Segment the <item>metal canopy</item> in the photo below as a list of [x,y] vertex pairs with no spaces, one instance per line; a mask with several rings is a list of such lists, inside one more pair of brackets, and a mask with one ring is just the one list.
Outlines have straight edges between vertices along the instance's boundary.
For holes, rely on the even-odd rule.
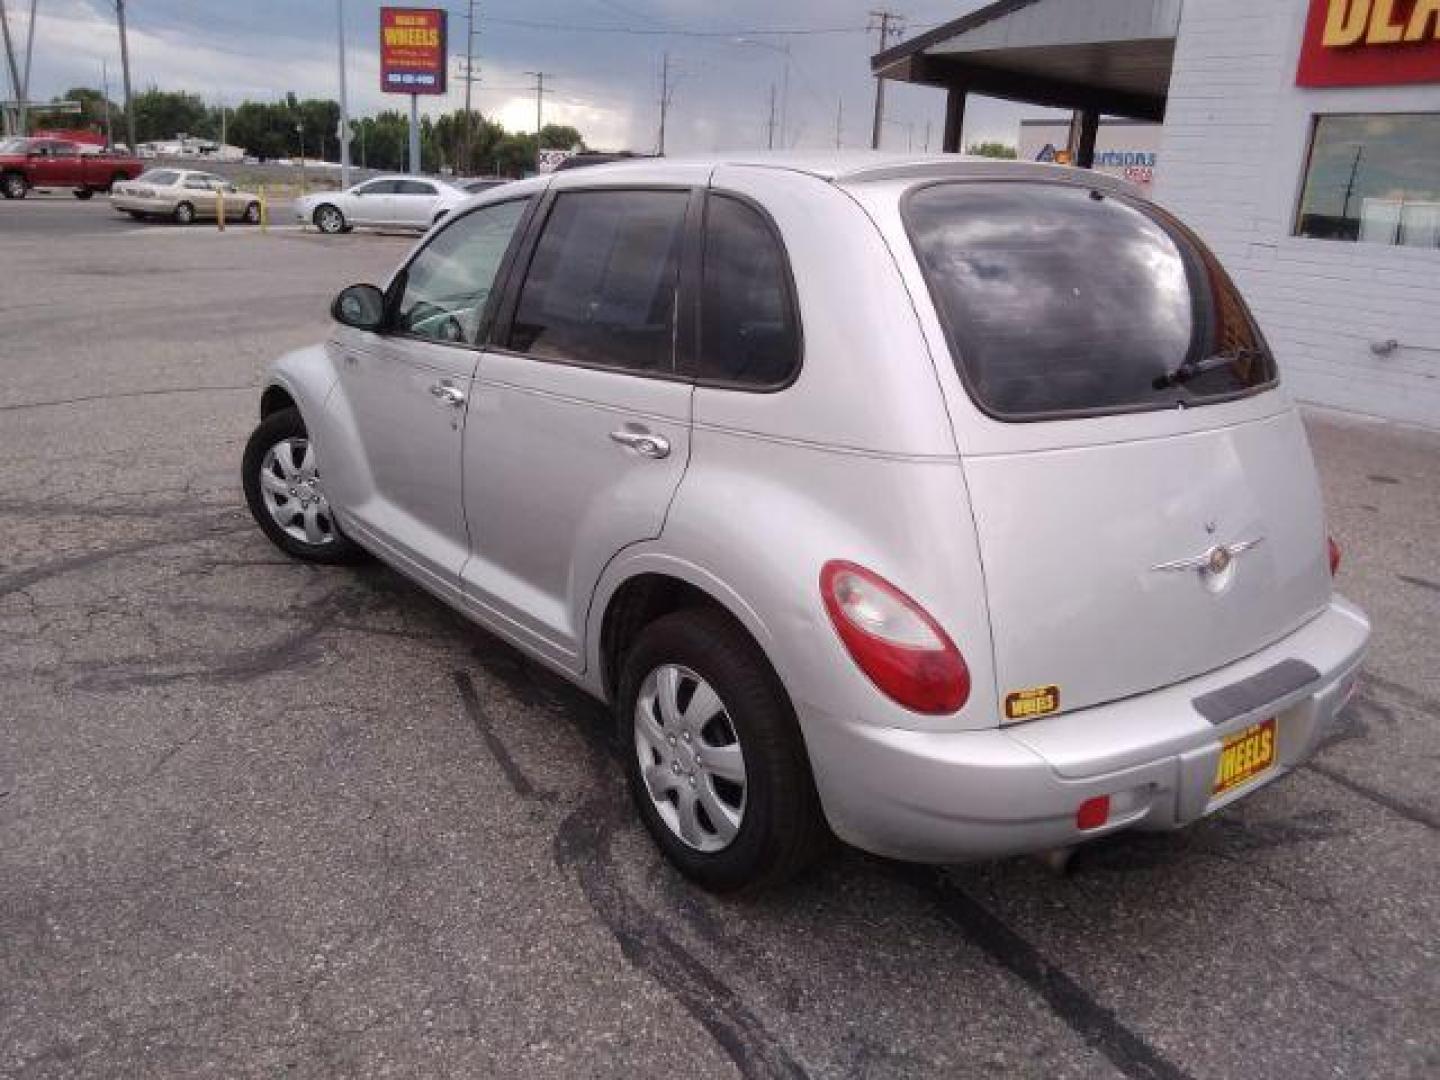
[[976,93],[1039,105],[1153,121],[1163,120],[1179,24],[1181,0],[1002,0],[872,57],[872,71],[883,78],[948,88],[961,94]]

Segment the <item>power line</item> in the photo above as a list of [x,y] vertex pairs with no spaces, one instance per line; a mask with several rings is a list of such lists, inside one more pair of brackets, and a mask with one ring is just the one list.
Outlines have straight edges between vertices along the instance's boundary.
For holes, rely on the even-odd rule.
[[[870,27],[850,26],[766,28],[707,30],[675,28],[604,25],[588,25],[490,16],[489,20],[492,24],[537,30],[661,37],[669,36],[693,38],[731,38],[739,36],[771,36],[796,37],[869,33]],[[463,17],[464,12],[456,10],[455,15]]]

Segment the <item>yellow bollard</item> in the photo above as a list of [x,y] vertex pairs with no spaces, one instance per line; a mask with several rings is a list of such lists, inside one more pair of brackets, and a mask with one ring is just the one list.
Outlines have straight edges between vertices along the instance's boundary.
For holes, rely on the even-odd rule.
[[216,188],[216,203],[217,225],[218,231],[224,232],[225,228],[225,204],[223,188]]
[[265,185],[262,184],[259,189],[260,203],[260,229],[263,234],[268,232],[268,199]]

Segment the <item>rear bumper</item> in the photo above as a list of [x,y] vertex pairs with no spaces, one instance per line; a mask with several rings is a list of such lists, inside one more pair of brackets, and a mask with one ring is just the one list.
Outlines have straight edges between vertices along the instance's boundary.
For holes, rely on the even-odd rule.
[[[924,862],[964,861],[1069,846],[1128,828],[1176,829],[1257,790],[1301,766],[1335,728],[1336,717],[1352,693],[1371,630],[1361,611],[1337,597],[1327,610],[1287,638],[1257,654],[1205,676],[1121,702],[1006,728],[971,732],[935,733],[886,728],[800,711],[819,790],[831,826],[843,840],[878,854]],[[1245,786],[1217,798],[1211,796],[1223,740],[1272,715],[1279,719],[1275,765]],[[1194,701],[1257,676],[1287,661],[1302,661],[1317,672],[1304,686],[1214,723],[1202,716]],[[1110,795],[1112,810],[1106,825],[1082,832],[1075,824],[1079,804],[1099,795]]]

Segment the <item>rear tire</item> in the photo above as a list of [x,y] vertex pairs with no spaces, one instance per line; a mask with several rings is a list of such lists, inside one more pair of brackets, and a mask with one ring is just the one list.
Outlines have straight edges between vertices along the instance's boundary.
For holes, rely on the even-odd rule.
[[0,196],[6,199],[24,199],[28,191],[28,186],[23,176],[17,173],[6,173],[0,180]]
[[261,219],[261,210],[259,202],[252,202],[246,206],[242,219],[247,224],[255,225],[259,223]]
[[84,201],[88,201],[93,198],[95,192],[90,189],[76,189],[73,194],[77,200]]
[[247,503],[256,522],[273,545],[295,558],[313,563],[338,564],[357,562],[365,556],[363,550],[343,535],[321,490],[305,426],[297,408],[280,409],[262,420],[248,440],[243,456],[242,481]]
[[[799,726],[789,699],[760,647],[726,612],[699,607],[666,615],[642,630],[624,661],[617,702],[622,747],[631,794],[642,820],[667,859],[687,877],[713,892],[757,891],[795,877],[827,849],[829,837]],[[647,722],[661,708],[655,688],[666,672],[680,672],[679,694],[693,686],[688,699],[676,703],[686,713],[707,686],[718,699],[719,710],[709,722],[663,724],[673,750],[656,749],[655,728]],[[702,792],[709,783],[709,800],[698,800],[705,816],[688,841],[683,834],[684,800],[693,800],[697,778]],[[738,817],[738,828],[728,840],[713,818],[716,811]],[[733,784],[718,760],[726,749],[732,776],[738,756],[744,780]],[[718,752],[691,767],[689,752],[710,754]],[[651,783],[667,790],[652,795]]]
[[172,216],[176,223],[182,225],[191,225],[196,219],[196,213],[195,208],[190,202],[181,202],[175,207]]
[[348,231],[346,219],[341,211],[332,204],[322,204],[313,213],[312,220],[318,230],[323,234],[332,235]]

